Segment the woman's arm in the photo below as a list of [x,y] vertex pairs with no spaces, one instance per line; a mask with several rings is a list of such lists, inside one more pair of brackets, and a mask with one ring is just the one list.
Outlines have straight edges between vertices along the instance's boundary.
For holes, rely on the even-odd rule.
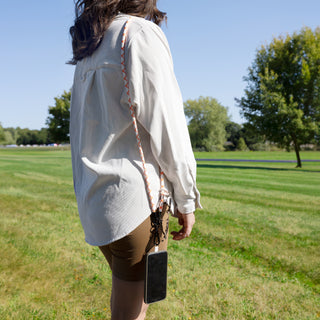
[[[191,145],[183,107],[183,100],[175,77],[171,55],[167,41],[161,29],[149,23],[130,39],[127,49],[126,67],[130,86],[131,98],[136,108],[137,119],[150,135],[151,147],[154,156],[168,179],[172,183],[174,192],[173,196],[180,214],[193,213],[197,207],[201,207],[199,193],[196,187],[196,164]],[[188,227],[184,227],[187,231],[182,234],[188,235]]]

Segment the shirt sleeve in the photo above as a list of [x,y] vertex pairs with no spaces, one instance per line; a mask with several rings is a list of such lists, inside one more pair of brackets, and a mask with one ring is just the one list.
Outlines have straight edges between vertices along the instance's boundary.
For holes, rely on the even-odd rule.
[[130,89],[131,98],[136,108],[137,121],[150,133],[151,149],[162,170],[173,187],[173,197],[179,211],[185,214],[194,212],[196,208],[201,208],[199,191],[196,186],[196,163],[193,153],[183,107],[183,100],[175,77],[171,53],[165,36],[160,28],[155,25],[148,28],[142,28],[128,41],[126,57],[126,65]]

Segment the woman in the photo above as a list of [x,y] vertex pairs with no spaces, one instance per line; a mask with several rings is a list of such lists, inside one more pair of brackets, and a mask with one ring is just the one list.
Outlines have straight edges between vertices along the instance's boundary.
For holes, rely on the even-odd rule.
[[[150,247],[151,211],[142,172],[142,166],[130,115],[128,98],[121,71],[121,41],[126,21],[130,20],[125,48],[125,65],[130,92],[130,98],[135,110],[153,199],[158,199],[160,185],[159,166],[164,173],[164,185],[171,196],[175,207],[174,211],[182,227],[180,231],[172,231],[173,240],[180,240],[190,235],[195,220],[194,212],[197,207],[201,207],[199,200],[200,196],[196,186],[196,164],[192,151],[183,109],[183,102],[174,74],[172,60],[167,40],[158,25],[166,18],[166,14],[157,9],[156,0],[77,0],[76,5],[76,15],[75,24],[70,29],[73,46],[73,58],[71,63],[76,64],[72,93],[70,131],[74,184],[80,218],[83,226],[87,243],[99,247],[106,258],[112,270],[112,288],[111,303],[112,319],[144,319],[147,309],[143,299],[144,293],[144,269],[145,253],[155,250],[152,242]],[[167,245],[167,237],[164,231],[161,239],[160,250],[165,250]]]

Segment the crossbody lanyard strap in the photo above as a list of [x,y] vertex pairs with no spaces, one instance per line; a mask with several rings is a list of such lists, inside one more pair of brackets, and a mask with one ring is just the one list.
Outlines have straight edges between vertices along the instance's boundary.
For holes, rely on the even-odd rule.
[[[157,209],[154,202],[151,192],[149,177],[146,166],[144,154],[138,129],[136,117],[134,107],[131,100],[130,96],[130,92],[128,79],[125,66],[125,47],[127,36],[128,30],[128,26],[132,18],[129,18],[126,22],[124,28],[122,40],[121,45],[121,66],[124,83],[127,93],[128,102],[133,124],[137,142],[139,152],[143,168],[143,176],[145,181],[148,198],[149,202],[152,212],[155,212]],[[164,201],[165,190],[164,185],[164,175],[160,168],[160,197],[158,205],[159,205],[159,211],[162,212],[163,205]]]

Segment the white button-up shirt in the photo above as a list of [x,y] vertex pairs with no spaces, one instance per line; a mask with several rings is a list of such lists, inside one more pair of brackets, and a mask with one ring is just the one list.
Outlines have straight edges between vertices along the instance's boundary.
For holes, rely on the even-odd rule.
[[[79,213],[86,240],[89,244],[98,246],[105,245],[126,236],[145,220],[151,213],[142,172],[142,166],[138,150],[120,65],[121,41],[124,24],[128,19],[129,15],[119,14],[109,27],[101,44],[93,54],[77,63],[72,91],[70,131],[74,184]],[[156,24],[141,18],[133,17],[129,27],[125,56],[127,73],[129,81],[131,99],[136,109],[139,131],[154,200],[158,198],[160,185],[159,174],[159,165],[165,175],[165,185],[171,194],[177,209],[182,213],[190,213],[201,206],[199,200],[200,196],[196,186],[196,164],[192,150],[183,108],[183,100],[174,73],[170,50],[165,35]]]

